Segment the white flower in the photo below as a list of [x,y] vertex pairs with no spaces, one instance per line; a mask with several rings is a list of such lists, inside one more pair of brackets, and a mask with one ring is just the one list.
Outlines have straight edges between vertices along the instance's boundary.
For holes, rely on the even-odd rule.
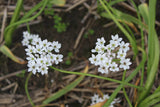
[[41,67],[40,65],[40,70],[42,75],[49,73],[48,72],[48,67],[44,65],[42,65]]
[[105,68],[109,68],[111,65],[112,59],[107,57],[106,56],[104,63],[103,63],[100,65],[107,67]]
[[108,74],[108,67],[102,66],[101,65],[98,69],[98,72],[101,72],[103,74]]
[[98,65],[98,61],[97,57],[93,54],[91,55],[93,56],[89,58],[89,61],[93,64]]
[[123,40],[120,44],[120,50],[123,50],[121,51],[127,52],[130,48],[129,47],[129,43],[125,43]]
[[97,64],[100,65],[105,62],[106,59],[107,61],[107,56],[106,58],[105,54],[98,54],[97,56],[96,54],[97,60]]
[[29,53],[27,58],[26,59],[30,61],[36,61],[36,58],[33,54]]
[[119,45],[117,41],[111,40],[110,41],[111,50],[113,50]]
[[41,54],[43,53],[43,47],[39,45],[36,45],[36,49],[35,47],[36,51],[36,53]]
[[29,40],[32,38],[29,33],[28,31],[24,31],[23,34],[23,38]]
[[122,38],[120,38],[119,39],[118,34],[114,35],[116,36],[112,35],[111,34],[112,40],[117,41],[118,45],[122,40]]
[[33,38],[32,41],[32,45],[38,45],[39,46],[40,45],[42,41],[41,38]]
[[52,43],[50,42],[47,43],[48,47],[47,45],[47,51],[45,51],[49,53],[55,48],[52,47]]
[[28,45],[28,47],[29,48],[25,49],[26,53],[35,53],[36,49],[34,46]]
[[29,40],[27,39],[23,39],[22,41],[22,45],[25,46],[29,45]]
[[126,52],[124,52],[121,50],[119,50],[117,54],[118,54],[117,57],[117,58],[124,59],[126,56]]
[[114,61],[113,63],[112,61],[110,70],[114,72],[117,71],[119,71],[118,64],[117,65]]
[[[127,59],[125,58],[128,50],[129,50],[129,43],[124,43],[126,42],[122,41],[122,38],[119,38],[117,33],[115,36],[111,35],[112,40],[108,41],[111,42],[107,45],[105,45],[105,41],[103,37],[102,38],[98,38],[96,44],[95,49],[92,49],[91,52],[96,54],[92,54],[92,57],[89,58],[89,62],[90,60],[91,64],[93,64],[97,66],[98,66],[98,72],[100,72],[104,74],[105,73],[107,74],[109,69],[111,71],[113,72],[118,71],[119,71],[120,68],[123,68],[124,70],[129,69],[129,65],[132,63],[127,60],[129,59],[125,60]],[[128,63],[128,64],[125,63],[128,61]]]
[[92,49],[91,52],[96,53],[94,52],[101,53],[99,51],[101,50],[101,46],[97,45],[96,45],[95,49]]
[[101,46],[105,44],[106,40],[105,42],[104,37],[100,37],[102,38],[98,38],[96,44],[97,45]]
[[63,56],[64,55],[59,54],[57,55],[55,55],[54,62],[56,64],[60,64],[58,63],[64,61],[62,60]]
[[111,52],[112,48],[111,50],[112,47],[111,44],[108,44],[106,47],[107,52]]
[[60,47],[61,49],[61,44],[58,43],[58,41],[53,41],[52,45],[55,52],[59,52]]
[[[103,95],[103,97],[101,97],[97,94],[94,94],[93,98],[92,96],[91,99],[91,103],[92,101],[91,105],[93,105],[104,101],[109,99],[111,97],[107,94]],[[120,101],[117,97],[117,99],[114,99],[114,101],[112,101],[109,107],[114,107],[114,104],[119,103],[120,103]]]
[[48,66],[51,66],[54,61],[55,64],[59,64],[57,63],[64,61],[62,60],[63,56],[64,55],[59,54],[55,55],[57,54],[52,54],[52,51],[54,48],[55,52],[59,52],[60,47],[61,49],[61,44],[56,41],[57,42],[48,42],[48,40],[46,39],[42,41],[40,37],[38,36],[40,35],[31,34],[27,32],[23,32],[23,35],[24,39],[22,41],[22,45],[27,46],[27,48],[25,49],[27,57],[26,59],[28,60],[28,70],[29,72],[33,72],[33,74],[37,74],[35,73],[38,72],[42,74],[43,75],[48,73]]
[[37,66],[35,62],[36,61],[29,61],[27,66],[29,67],[28,71],[34,73],[32,74],[36,74],[37,70]]
[[120,64],[121,62],[120,67],[121,68],[123,68],[125,70],[131,68],[129,66],[133,63],[131,63],[129,58],[125,59],[121,59]]

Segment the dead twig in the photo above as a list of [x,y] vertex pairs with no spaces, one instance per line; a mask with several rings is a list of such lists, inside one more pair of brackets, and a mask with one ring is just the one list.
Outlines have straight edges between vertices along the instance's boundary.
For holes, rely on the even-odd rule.
[[20,71],[14,72],[10,74],[0,77],[0,81],[4,80],[5,79],[10,77],[15,76],[23,71],[21,69]]
[[9,85],[2,88],[1,87],[1,91],[5,91],[15,86],[16,86],[17,83],[15,82],[11,84],[9,84]]
[[2,26],[1,30],[0,43],[0,45],[3,40],[4,33],[5,25],[7,17],[7,8],[5,8],[3,14],[4,12],[3,17]]
[[84,28],[83,26],[76,40],[74,47],[74,49],[76,49],[78,45],[83,34],[85,30],[85,26]]
[[71,10],[81,4],[87,0],[81,0],[79,1],[70,7],[65,10],[67,12]]

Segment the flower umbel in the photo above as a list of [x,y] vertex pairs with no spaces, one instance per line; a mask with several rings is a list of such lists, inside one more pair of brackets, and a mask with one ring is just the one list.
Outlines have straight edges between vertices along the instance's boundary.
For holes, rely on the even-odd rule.
[[118,69],[122,69],[126,70],[130,68],[131,63],[129,58],[125,59],[127,52],[130,48],[129,47],[129,43],[125,43],[124,40],[123,42],[121,37],[120,39],[117,33],[115,36],[111,35],[112,39],[109,42],[109,44],[105,46],[106,40],[105,42],[104,37],[100,38],[98,38],[96,44],[95,49],[93,49],[90,51],[94,54],[91,55],[93,56],[89,58],[89,62],[90,60],[91,64],[93,64],[97,66],[99,66],[98,71],[99,72],[103,73],[108,74],[108,70],[109,71],[115,72],[120,70]]
[[[94,94],[93,98],[92,96],[91,99],[92,103],[90,104],[92,105],[102,102],[109,99],[111,97],[107,94],[103,95],[103,97],[101,97],[97,94]],[[117,99],[114,99],[114,101],[112,101],[109,107],[114,107],[114,104],[119,103],[120,103],[120,102],[119,98],[115,98]]]
[[62,54],[54,54],[51,52],[58,53],[60,48],[61,48],[61,44],[57,41],[49,42],[46,38],[45,40],[41,40],[41,37],[40,39],[39,35],[30,34],[30,33],[26,31],[27,32],[23,32],[23,36],[22,45],[28,47],[25,49],[26,53],[28,62],[27,67],[28,65],[28,71],[34,73],[32,74],[37,74],[35,73],[39,72],[43,75],[48,73],[48,66],[50,66],[54,63],[55,64],[60,64],[58,63],[64,61],[62,60],[63,56]]

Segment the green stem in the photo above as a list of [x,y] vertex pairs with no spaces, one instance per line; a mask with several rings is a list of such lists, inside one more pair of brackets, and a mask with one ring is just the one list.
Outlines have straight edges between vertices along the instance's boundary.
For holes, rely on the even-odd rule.
[[[18,0],[16,5],[16,9],[15,9],[14,13],[10,22],[10,25],[14,23],[18,20],[20,13],[21,8],[23,3],[23,0]],[[11,45],[12,41],[12,35],[16,27],[10,27],[6,33],[4,34],[5,36],[4,35],[5,43],[7,46]]]
[[21,20],[25,19],[29,17],[36,11],[39,9],[40,9],[41,6],[46,5],[43,3],[46,3],[44,2],[48,0],[43,0],[40,2],[35,6],[28,12],[21,18]]
[[[142,49],[146,48],[144,46],[144,38],[143,27],[140,23],[140,27],[141,37],[141,43]],[[141,20],[140,14],[136,5],[133,0],[131,0],[131,2],[135,8],[137,13],[138,19],[140,22]],[[145,66],[144,64],[142,68],[141,77],[140,86],[143,86],[144,76],[144,66]]]
[[[133,107],[131,103],[125,90],[125,87],[123,87],[123,92],[126,99],[130,107]],[[124,82],[126,74],[126,69],[123,73],[122,81]]]
[[118,83],[125,85],[126,85],[142,90],[143,88],[144,87],[135,86],[137,85],[130,84],[126,82],[124,82],[117,80],[105,77],[95,75],[91,74],[89,74],[78,72],[67,71],[56,68],[52,66],[49,67],[57,71],[70,74],[81,75],[92,77],[93,77],[106,80]]
[[27,95],[28,99],[32,106],[35,106],[34,103],[33,103],[28,91],[28,82],[32,75],[32,72],[30,72],[28,76],[27,77],[27,78],[25,82],[25,91]]
[[44,10],[46,5],[47,5],[48,0],[44,0],[44,2],[43,6],[39,12],[35,15],[27,19],[21,20],[10,25],[5,29],[5,33],[6,33],[8,29],[17,25],[21,25],[20,24],[28,22],[34,19],[40,15],[43,11]]
[[[151,95],[142,101],[139,105],[139,107],[146,107],[146,105],[150,105],[151,104],[150,102],[152,102],[152,104],[154,104],[154,99],[158,100],[157,99],[160,100],[159,94],[160,95],[160,92],[158,92]],[[152,101],[153,101],[153,102]],[[159,102],[159,101],[158,101]],[[156,103],[155,104],[156,104]]]

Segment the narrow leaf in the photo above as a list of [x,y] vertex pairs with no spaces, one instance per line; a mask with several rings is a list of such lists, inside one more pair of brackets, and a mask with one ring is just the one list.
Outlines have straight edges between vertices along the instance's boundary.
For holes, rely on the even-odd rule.
[[7,46],[3,45],[1,46],[0,47],[0,52],[1,52],[14,61],[20,64],[25,64],[26,62],[22,59],[19,58],[15,56]]
[[144,19],[145,22],[148,26],[149,13],[148,5],[145,3],[141,4],[140,6],[138,6],[140,13]]
[[65,4],[66,0],[52,0],[49,2],[55,5],[62,6],[66,5]]

